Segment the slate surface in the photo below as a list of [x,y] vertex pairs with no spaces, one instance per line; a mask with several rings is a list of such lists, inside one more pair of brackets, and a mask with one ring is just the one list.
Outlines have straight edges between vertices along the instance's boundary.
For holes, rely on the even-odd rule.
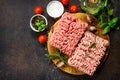
[[[37,33],[33,32],[30,28],[29,23],[30,18],[34,15],[34,12],[33,11],[35,6],[40,5],[44,8],[44,14],[47,18],[49,22],[49,28],[53,25],[56,20],[53,19],[49,17],[46,11],[46,7],[48,3],[51,0],[0,0],[0,80],[120,80],[120,31],[113,31],[110,33],[111,45],[110,54],[105,64],[100,68],[95,75],[91,77],[87,75],[79,76],[75,76],[67,74],[58,69],[51,63],[49,65],[48,60],[45,56],[43,55],[47,53],[47,50],[46,45],[42,45],[38,43],[37,37],[41,34],[47,34],[49,30],[49,29],[42,33]],[[120,19],[120,10],[119,12],[120,4],[120,0],[114,0],[113,6],[115,10],[115,16],[118,16]],[[75,4],[79,6],[79,0],[70,0],[70,4],[69,5]],[[65,11],[69,11],[69,7],[65,7]],[[81,11],[80,9],[79,7],[79,11]],[[119,24],[120,26],[120,22],[119,20]]]

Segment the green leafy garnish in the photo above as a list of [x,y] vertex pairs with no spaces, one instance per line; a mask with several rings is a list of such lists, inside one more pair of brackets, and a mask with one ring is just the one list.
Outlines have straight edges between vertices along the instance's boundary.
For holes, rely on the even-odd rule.
[[68,60],[67,56],[63,56],[60,51],[57,50],[55,54],[49,55],[51,54],[45,54],[46,57],[50,60],[58,59],[66,64],[67,64],[67,60]]
[[114,28],[118,21],[118,17],[113,18],[111,21],[108,22],[108,23],[111,28]]
[[94,48],[96,45],[96,43],[91,43],[90,47],[88,48]]
[[109,24],[105,23],[102,23],[100,26],[100,28],[104,28]]
[[115,27],[118,21],[118,17],[117,17],[113,18],[113,19],[108,21],[108,22],[101,23],[100,28],[104,28],[103,32],[101,33],[104,35],[108,33],[109,33],[112,28],[116,28]]
[[38,28],[39,32],[40,32],[47,28],[47,26],[43,20],[40,21],[35,23],[35,24]]
[[[108,0],[104,0],[106,1],[101,1],[101,2],[103,6],[102,8],[101,6],[101,9],[97,16],[99,21],[100,21],[100,28],[103,28],[104,29],[102,33],[104,35],[109,33],[112,29],[116,29],[116,25],[118,21],[118,17],[113,18],[114,9],[111,7],[111,2],[109,1],[108,3]],[[118,29],[119,31],[119,28]]]
[[112,1],[112,0],[107,1],[109,0],[98,0],[97,3],[92,3],[87,0],[80,0],[81,10],[82,8],[85,12],[97,17],[99,22],[100,22],[100,28],[103,28],[104,30],[102,33],[103,35],[108,34],[111,30],[116,29],[116,30],[120,30],[119,27],[116,27],[117,21],[118,23],[118,19],[116,16],[114,19],[113,13],[114,15],[114,10],[111,5]]
[[40,22],[36,22],[35,24],[38,28],[39,27],[43,24],[44,24],[44,21],[42,19]]
[[104,5],[104,7],[107,7],[108,3],[108,0],[105,0]]
[[106,26],[108,27],[105,27],[103,32],[101,33],[104,35],[110,32],[110,28],[111,30],[110,26]]
[[111,9],[108,11],[108,15],[111,16],[112,16],[114,11],[115,10]]

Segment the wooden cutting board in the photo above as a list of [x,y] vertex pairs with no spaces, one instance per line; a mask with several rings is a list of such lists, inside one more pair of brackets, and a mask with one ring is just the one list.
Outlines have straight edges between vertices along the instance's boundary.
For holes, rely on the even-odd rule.
[[[56,53],[56,48],[50,45],[49,41],[51,37],[52,34],[57,26],[59,22],[59,20],[56,22],[55,23],[51,28],[50,32],[48,34],[48,39],[47,46],[49,54],[53,54],[52,55]],[[81,75],[85,74],[85,73],[74,68],[70,66],[66,65],[65,65],[59,69],[61,69],[61,70],[67,73],[75,75]],[[72,14],[72,15],[81,20],[84,22],[88,23],[87,20],[87,14],[83,13],[74,13],[76,14]],[[96,25],[98,32],[98,36],[99,36],[109,41],[111,41],[109,39],[109,35],[107,35],[103,36],[102,33],[103,29],[99,28],[99,23],[97,24]],[[104,60],[103,58],[101,63],[105,62],[106,59],[108,55],[109,49],[107,49],[106,54],[104,57]],[[52,61],[54,62],[53,63],[57,66],[57,64],[56,63],[60,60],[56,59]]]

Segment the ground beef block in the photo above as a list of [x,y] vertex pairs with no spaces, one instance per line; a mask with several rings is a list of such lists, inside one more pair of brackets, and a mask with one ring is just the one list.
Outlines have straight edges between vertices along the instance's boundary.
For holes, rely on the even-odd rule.
[[[110,43],[106,40],[93,34],[93,33],[87,31],[86,33],[85,31],[84,37],[83,37],[78,45],[78,46],[75,50],[73,56],[68,59],[68,63],[69,65],[74,67],[77,68],[77,69],[82,71],[88,74],[89,75],[93,75],[93,74],[96,70],[97,67],[100,63],[101,58],[104,56],[106,48],[109,44]],[[94,47],[90,48],[90,46],[92,43],[96,43],[96,45]]]
[[71,56],[76,47],[76,46],[80,40],[82,36],[86,29],[87,29],[88,25],[87,23],[83,22],[80,20],[76,18],[69,13],[65,12],[60,20],[58,25],[57,28],[56,27],[50,39],[50,44],[55,47],[59,49],[62,53],[67,55],[70,56]]

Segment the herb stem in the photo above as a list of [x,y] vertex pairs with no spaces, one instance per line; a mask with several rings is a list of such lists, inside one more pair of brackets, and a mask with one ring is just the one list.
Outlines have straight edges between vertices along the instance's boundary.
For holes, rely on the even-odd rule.
[[104,5],[106,8],[108,4],[108,0],[106,0],[104,4]]
[[51,55],[49,54],[45,54],[46,57],[50,60],[58,59],[66,64],[67,64],[67,58],[65,56],[61,55],[61,52],[57,50],[55,54]]

